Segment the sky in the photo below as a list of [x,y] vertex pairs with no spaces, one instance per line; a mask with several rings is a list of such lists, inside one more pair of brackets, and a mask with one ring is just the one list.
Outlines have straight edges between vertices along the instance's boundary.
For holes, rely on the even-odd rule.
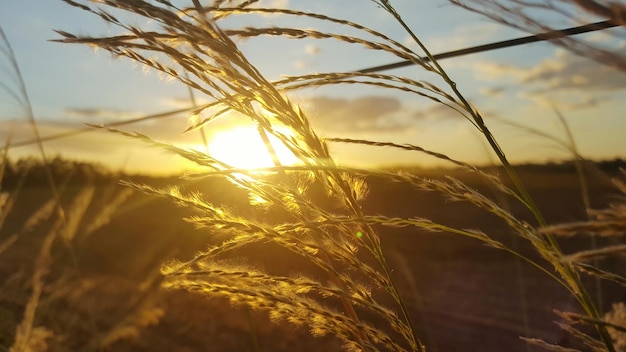
[[[440,62],[460,90],[483,114],[486,122],[511,161],[518,163],[568,159],[571,155],[553,142],[529,132],[530,128],[562,138],[567,134],[554,109],[558,108],[571,130],[581,155],[594,159],[609,159],[626,156],[626,118],[626,74],[548,43],[536,43],[528,45],[444,60]],[[50,42],[61,37],[53,29],[75,34],[97,36],[116,32],[99,18],[57,0],[0,1],[0,24],[11,45],[23,77],[39,132],[43,137],[85,128],[89,124],[104,124],[191,107],[190,93],[185,85],[145,70],[141,66],[126,59],[114,58],[109,53],[84,46]],[[494,156],[475,127],[454,111],[412,94],[375,87],[344,85],[323,87],[290,93],[290,99],[301,106],[319,135],[411,144],[442,153],[458,160],[483,165],[494,161]],[[274,80],[286,75],[353,70],[396,62],[397,57],[328,39],[310,39],[298,40],[266,37],[235,41],[253,64],[268,78]],[[524,36],[528,33],[508,28],[442,0],[398,0],[392,2],[431,52],[438,53]],[[178,158],[160,150],[102,130],[91,129],[88,133],[44,143],[46,154],[81,160],[97,161],[115,169],[167,173],[189,167]],[[263,4],[321,13],[359,23],[381,32],[419,52],[418,48],[398,24],[372,1],[358,0],[264,0]],[[0,143],[10,137],[13,144],[34,138],[26,109],[8,91],[19,89],[7,55],[0,54]],[[422,167],[443,166],[442,161],[416,153],[393,149],[331,144],[331,151],[340,164],[366,167],[412,165]],[[124,131],[137,131],[157,140],[197,149],[203,141],[199,132],[183,133],[189,123],[189,115],[178,114],[121,127]],[[259,26],[287,26],[333,30],[348,34],[355,32],[299,18],[268,16],[242,16],[224,22],[224,27]],[[234,156],[220,150],[235,148],[222,140],[250,140],[245,134],[224,135],[239,120],[223,119],[207,126],[205,132],[213,153],[230,161]],[[626,31],[621,28],[578,36],[592,43],[617,51],[626,48]],[[444,82],[413,66],[385,72],[413,79],[427,80],[444,88]],[[36,153],[36,147],[30,145],[10,147],[10,155],[16,158]],[[129,18],[129,23],[140,26],[155,25],[141,19]],[[546,17],[556,25],[569,26],[563,19]],[[210,101],[196,92],[193,97],[200,102]]]

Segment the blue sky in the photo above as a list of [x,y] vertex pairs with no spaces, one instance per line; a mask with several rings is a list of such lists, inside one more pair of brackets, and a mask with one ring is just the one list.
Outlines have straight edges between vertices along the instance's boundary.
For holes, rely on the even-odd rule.
[[[505,119],[563,137],[564,132],[549,104],[555,104],[568,120],[582,154],[591,158],[623,157],[626,152],[626,121],[623,117],[626,106],[626,74],[583,58],[546,43],[539,43],[447,60],[441,62],[462,91],[484,114],[510,159],[519,162],[564,159],[569,155],[547,141],[497,121]],[[189,105],[189,93],[182,84],[162,79],[156,73],[144,73],[141,67],[125,59],[113,59],[110,54],[87,47],[48,42],[58,36],[52,29],[60,29],[74,34],[105,35],[113,29],[94,16],[55,0],[0,1],[0,23],[12,46],[19,63],[42,136],[84,127],[85,123],[104,123],[177,109]],[[449,110],[409,94],[355,86],[337,86],[297,92],[291,98],[304,108],[316,128],[325,136],[358,138],[414,144],[469,162],[486,164],[491,157],[479,135],[470,124]],[[265,38],[240,41],[240,47],[269,79],[278,79],[281,75],[358,69],[398,61],[395,57],[331,40],[297,40]],[[392,2],[416,33],[433,53],[437,53],[527,35],[491,22],[478,15],[453,6],[442,0],[399,0]],[[96,132],[45,144],[49,153],[96,161],[131,170],[163,171],[164,166],[183,167],[179,160],[161,152],[104,132]],[[357,0],[341,1],[267,0],[276,5],[322,13],[364,24],[414,48],[398,24],[371,1]],[[438,161],[415,154],[387,149],[338,146],[332,147],[340,163],[368,166],[401,164],[435,165]],[[182,115],[123,128],[140,131],[158,139],[190,147],[200,142],[197,134],[180,135],[187,125],[187,117]],[[0,95],[0,138],[6,139],[12,127],[15,141],[31,139],[22,107],[3,91]],[[309,28],[319,24],[298,19],[263,16],[245,16],[225,23],[226,27],[271,25]],[[616,29],[584,36],[593,43],[617,50],[624,47],[625,30]],[[387,72],[416,79],[432,79],[416,66]],[[6,58],[0,61],[1,82],[9,86],[13,85]],[[33,148],[22,147],[11,150],[15,157],[32,153]],[[207,130],[210,137],[226,127],[218,122]],[[142,20],[130,19],[135,25],[151,25]]]

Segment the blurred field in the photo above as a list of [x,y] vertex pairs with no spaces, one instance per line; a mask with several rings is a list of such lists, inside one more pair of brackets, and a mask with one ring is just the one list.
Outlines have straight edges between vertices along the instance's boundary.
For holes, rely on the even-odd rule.
[[[162,263],[173,258],[186,259],[216,240],[208,231],[195,229],[181,219],[191,214],[166,200],[135,193],[117,209],[109,224],[86,236],[79,234],[69,243],[58,242],[55,246],[35,324],[54,332],[48,342],[50,351],[339,351],[340,343],[330,336],[314,339],[305,329],[286,324],[272,324],[266,316],[225,302],[186,292],[160,290],[158,270]],[[380,228],[380,232],[385,250],[420,336],[430,351],[527,351],[521,335],[542,338],[549,342],[576,347],[554,322],[559,319],[552,310],[577,310],[576,303],[567,292],[544,274],[508,255],[474,241],[449,234],[422,233],[416,230]],[[21,321],[30,290],[30,280],[39,250],[49,224],[42,223],[29,231],[21,231],[23,224],[52,195],[44,180],[35,174],[28,177],[0,233],[0,242],[19,232],[18,240],[0,254],[0,345],[6,348],[12,344],[17,325]],[[532,256],[532,250],[525,242],[513,238],[501,220],[465,203],[451,202],[441,195],[417,191],[402,184],[369,179],[370,193],[363,206],[366,213],[405,217],[420,216],[463,228],[478,228]],[[550,224],[583,219],[585,214],[577,177],[572,168],[537,167],[521,169],[521,175]],[[263,267],[267,272],[280,274],[303,273],[316,276],[315,268],[278,247],[257,245],[240,251],[225,260]],[[247,203],[247,195],[221,180],[182,183],[178,180],[122,176],[154,185],[178,184],[188,191],[199,190],[212,202],[229,205],[234,211],[253,216],[280,216],[272,213],[256,213]],[[86,184],[93,184],[96,190],[85,219],[113,194],[124,189],[116,183],[118,176],[87,177],[78,172],[58,180],[66,183],[61,195],[66,206]],[[602,207],[612,200],[612,188],[606,179],[592,177],[590,183],[593,207]],[[600,294],[604,309],[626,297],[625,291],[604,283]],[[577,237],[561,240],[565,253],[591,246],[588,237]],[[501,199],[517,217],[531,221],[531,215],[509,200]],[[603,267],[624,275],[626,265],[614,259]],[[459,173],[467,183],[489,195],[487,186]],[[3,190],[17,188],[14,177],[4,179]],[[440,177],[442,172],[422,172],[428,177]],[[594,282],[588,282],[591,292],[597,294]]]

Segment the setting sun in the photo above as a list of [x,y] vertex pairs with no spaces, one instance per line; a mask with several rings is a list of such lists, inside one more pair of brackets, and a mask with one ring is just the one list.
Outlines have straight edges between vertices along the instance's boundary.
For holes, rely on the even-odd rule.
[[[208,143],[208,150],[211,156],[223,162],[235,167],[249,169],[261,168],[275,166],[272,158],[258,132],[256,128],[252,126],[239,126],[222,131],[213,136]],[[298,163],[298,159],[290,152],[288,148],[275,137],[271,135],[267,135],[282,165],[293,165]]]

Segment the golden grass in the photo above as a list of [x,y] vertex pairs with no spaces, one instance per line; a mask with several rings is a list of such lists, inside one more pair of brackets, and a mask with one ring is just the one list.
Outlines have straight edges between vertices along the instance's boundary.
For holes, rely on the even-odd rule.
[[[121,35],[97,37],[79,36],[58,30],[59,42],[87,44],[133,60],[181,82],[213,101],[194,110],[197,115],[210,108],[217,111],[196,121],[188,130],[210,126],[210,122],[231,110],[252,118],[264,140],[271,134],[279,140],[302,162],[302,166],[283,166],[274,155],[274,167],[251,170],[236,168],[205,153],[153,140],[148,136],[111,129],[111,133],[118,133],[191,160],[206,170],[186,176],[190,178],[224,178],[248,193],[258,214],[240,214],[224,205],[211,203],[198,193],[187,194],[176,187],[162,189],[126,181],[128,188],[165,198],[195,212],[185,220],[215,237],[219,242],[185,262],[172,261],[163,265],[160,276],[146,284],[145,296],[158,285],[170,289],[180,289],[223,298],[269,314],[272,319],[307,326],[314,336],[333,334],[342,340],[347,351],[423,351],[427,348],[421,342],[390,270],[376,227],[412,227],[431,232],[447,232],[471,238],[521,258],[566,288],[587,314],[560,313],[566,321],[561,327],[593,350],[616,351],[621,339],[613,330],[623,327],[614,315],[602,316],[582,283],[580,273],[590,274],[622,284],[626,281],[619,273],[610,273],[585,262],[590,256],[624,254],[623,245],[564,255],[553,235],[584,230],[594,233],[623,226],[623,205],[601,211],[598,222],[548,226],[477,108],[469,102],[388,0],[374,1],[407,31],[423,52],[418,53],[367,26],[319,14],[291,10],[247,7],[255,1],[242,2],[239,6],[224,7],[221,0],[208,7],[195,0],[187,7],[178,7],[166,0],[105,0],[94,6],[90,2],[63,1],[93,14],[125,32]],[[324,139],[312,128],[305,111],[288,99],[285,92],[328,84],[361,84],[413,93],[417,97],[441,103],[458,112],[482,134],[499,159],[514,187],[510,188],[500,180],[464,162],[418,146],[342,138]],[[412,62],[442,79],[446,86],[391,75],[354,72],[333,72],[290,77],[271,83],[239,49],[232,37],[252,38],[264,35],[293,38],[332,39],[351,45],[358,45]],[[468,203],[506,222],[513,235],[530,243],[540,259],[530,258],[480,230],[457,228],[417,216],[405,218],[366,214],[361,203],[367,192],[366,178],[374,176],[393,182],[402,182],[421,190],[445,194],[449,199]],[[520,220],[499,203],[451,176],[438,181],[401,172],[347,168],[335,164],[327,143],[350,143],[415,151],[449,162],[479,176],[501,195],[520,203],[534,215],[536,226]],[[106,206],[89,218],[86,211],[94,198],[95,188],[85,187],[76,195],[45,238],[32,278],[32,292],[13,347],[18,352],[49,337],[48,331],[34,323],[51,249],[57,238],[63,238],[71,253],[72,242],[106,223],[115,208],[129,195],[124,193],[110,196]],[[279,246],[311,263],[324,273],[324,277],[281,276],[224,262],[221,255],[238,248],[269,242]],[[221,30],[220,21],[226,17],[251,14],[304,17],[349,27],[361,35],[351,35],[314,29],[268,27]],[[99,346],[108,345],[158,321],[162,312],[139,299],[130,314],[100,339]],[[147,30],[120,21],[109,8],[151,20],[158,28]],[[530,338],[525,341],[561,352],[568,349]],[[596,328],[597,337],[575,327],[581,321]],[[55,216],[45,204],[34,218]],[[323,189],[328,201],[320,202],[310,189]],[[274,210],[286,215],[282,221],[262,215]],[[271,143],[265,143],[269,153],[273,154]]]
[[[396,226],[413,226],[433,231],[447,231],[478,239],[496,247],[517,253],[479,231],[455,229],[424,219],[405,219],[364,215],[359,204],[360,177],[377,174],[372,170],[358,171],[339,167],[333,162],[325,141],[312,130],[305,114],[278,89],[295,89],[323,84],[356,83],[408,91],[435,101],[447,100],[445,104],[460,112],[482,133],[500,160],[516,188],[504,192],[513,195],[532,212],[541,228],[547,224],[506,158],[478,110],[467,101],[456,85],[388,1],[375,1],[404,28],[431,61],[426,64],[418,54],[384,35],[352,22],[302,12],[270,9],[252,10],[243,5],[238,8],[203,7],[197,0],[188,8],[179,8],[166,1],[129,3],[109,0],[108,5],[154,20],[162,26],[163,32],[147,32],[119,21],[109,13],[70,1],[65,1],[98,15],[108,22],[127,30],[127,35],[100,38],[78,37],[62,32],[63,42],[90,44],[132,59],[164,73],[211,97],[225,110],[233,110],[251,117],[258,124],[260,135],[273,134],[304,163],[304,167],[284,167],[278,164],[264,171],[307,175],[307,181],[295,184],[288,180],[272,184],[257,170],[239,170],[203,154],[152,141],[146,136],[127,134],[178,154],[210,169],[203,177],[221,175],[245,190],[264,207],[279,207],[292,217],[293,223],[276,224],[239,216],[203,200],[197,195],[184,195],[173,189],[162,191],[138,185],[134,187],[196,209],[201,214],[188,220],[195,224],[234,236],[222,243],[226,248],[261,241],[271,241],[309,260],[329,275],[334,295],[342,302],[346,316],[338,314],[324,300],[312,301],[298,295],[298,285],[287,286],[292,291],[280,295],[277,289],[264,291],[263,281],[278,287],[284,279],[246,280],[240,274],[226,284],[180,278],[179,271],[198,270],[200,263],[211,262],[215,249],[165,272],[173,286],[231,297],[255,308],[282,312],[298,321],[306,321],[316,334],[339,324],[338,334],[349,348],[369,349],[383,347],[393,350],[422,350],[392,278],[373,225]],[[293,77],[277,82],[267,81],[239,50],[231,37],[256,37],[263,35],[297,38],[332,39],[388,53],[404,60],[411,60],[421,67],[438,75],[447,83],[450,93],[432,84],[385,75],[349,72]],[[558,274],[552,277],[567,288],[593,319],[600,319],[599,314],[581,282],[575,267],[562,259],[561,251],[551,232],[534,230],[531,226],[518,220],[491,200],[454,179],[443,182],[413,181],[421,187],[442,192],[454,199],[467,201],[505,220],[519,236],[529,241]],[[313,29],[268,27],[221,30],[217,22],[223,18],[251,12],[292,16],[303,16],[345,25],[374,36],[376,40]],[[378,285],[378,289],[390,295],[402,312],[403,320],[391,319],[391,328],[403,337],[402,343],[362,321],[354,308],[357,303],[347,298],[355,296],[365,300],[364,308],[371,309],[385,317],[373,295],[364,295],[359,282],[342,270],[344,266],[362,274]],[[307,198],[306,188],[316,182],[341,206],[338,216]],[[596,325],[599,335],[609,351],[614,349],[604,326]],[[173,61],[165,64],[147,56],[143,52],[159,53]],[[378,262],[376,268],[365,265],[359,248]],[[405,149],[409,148],[451,161],[447,156],[413,147],[384,144]],[[203,271],[203,276],[223,280],[223,271]],[[214,119],[215,115],[191,127],[200,127]],[[292,131],[289,135],[278,132],[276,125]],[[403,175],[384,175],[397,181]],[[364,235],[362,239],[354,240],[356,231]],[[358,143],[376,146],[376,142],[360,141]],[[501,190],[506,189],[500,182],[492,181]],[[538,267],[543,267],[530,259],[523,258]]]

